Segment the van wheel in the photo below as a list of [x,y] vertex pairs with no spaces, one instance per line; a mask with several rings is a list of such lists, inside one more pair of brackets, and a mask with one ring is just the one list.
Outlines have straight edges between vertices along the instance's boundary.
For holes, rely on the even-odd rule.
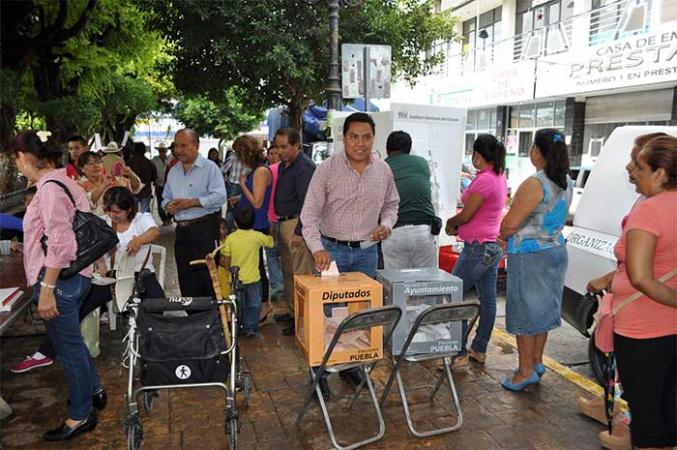
[[600,386],[604,386],[604,367],[606,360],[605,354],[598,349],[595,344],[594,337],[594,333],[589,339],[588,350],[588,354],[591,366],[596,380]]

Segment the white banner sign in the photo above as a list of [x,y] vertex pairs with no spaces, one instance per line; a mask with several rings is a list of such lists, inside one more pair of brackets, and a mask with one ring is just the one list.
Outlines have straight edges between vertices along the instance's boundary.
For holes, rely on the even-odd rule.
[[672,21],[648,33],[590,47],[585,51],[568,52],[539,59],[537,69],[536,98],[558,96],[662,82],[677,81],[677,21]]

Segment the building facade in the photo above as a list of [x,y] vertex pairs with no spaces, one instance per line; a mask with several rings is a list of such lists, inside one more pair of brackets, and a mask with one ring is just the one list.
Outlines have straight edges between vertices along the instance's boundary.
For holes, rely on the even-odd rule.
[[474,138],[480,133],[491,133],[503,140],[507,149],[511,185],[515,186],[533,171],[527,157],[534,133],[539,128],[549,127],[561,129],[569,146],[572,166],[594,164],[603,143],[615,127],[623,125],[677,124],[677,0],[442,0],[438,7],[443,10],[450,9],[458,19],[457,32],[461,38],[459,42],[438,44],[431,51],[445,53],[445,62],[430,76],[423,78],[413,89],[400,84],[393,90],[393,101],[467,107],[466,148],[470,153]]

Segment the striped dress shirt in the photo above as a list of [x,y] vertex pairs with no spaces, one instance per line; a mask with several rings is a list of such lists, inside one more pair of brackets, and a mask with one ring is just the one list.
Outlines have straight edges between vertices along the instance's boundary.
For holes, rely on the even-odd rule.
[[399,198],[391,169],[387,163],[372,154],[369,164],[361,174],[353,169],[345,153],[342,152],[331,157],[318,166],[310,183],[301,214],[301,221],[303,225],[303,236],[311,252],[322,250],[321,235],[344,241],[362,241],[369,240],[373,231],[379,224],[392,229],[398,218]]

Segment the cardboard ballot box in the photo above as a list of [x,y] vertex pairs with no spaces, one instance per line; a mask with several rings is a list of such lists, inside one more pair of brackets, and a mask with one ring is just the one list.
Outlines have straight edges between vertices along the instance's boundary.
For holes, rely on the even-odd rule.
[[[393,354],[400,354],[413,324],[420,313],[433,305],[462,302],[463,298],[463,283],[461,279],[437,268],[378,270],[376,279],[383,284],[385,303],[399,306],[405,314],[393,334],[392,343]],[[422,326],[414,338],[407,351],[407,355],[461,351],[462,341],[461,321],[452,323]]]
[[[310,367],[319,366],[337,328],[344,318],[363,309],[379,307],[383,305],[383,288],[381,284],[361,273],[344,273],[337,276],[321,277],[317,275],[295,275],[295,332],[297,344],[307,357]],[[372,327],[374,328],[345,333],[335,347],[329,360],[328,365],[358,362],[379,359],[383,357],[383,327]]]

